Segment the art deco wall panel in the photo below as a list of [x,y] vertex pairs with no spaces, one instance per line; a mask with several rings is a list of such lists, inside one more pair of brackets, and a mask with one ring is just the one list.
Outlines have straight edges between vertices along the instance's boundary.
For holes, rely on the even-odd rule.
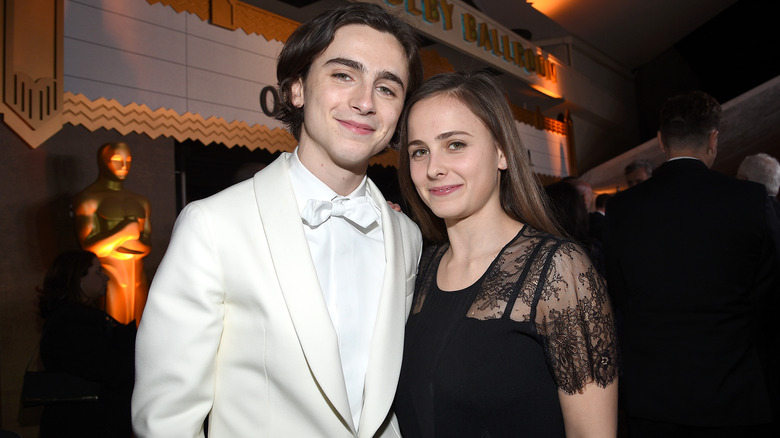
[[5,123],[31,146],[35,148],[61,128],[63,58],[62,60],[63,8],[63,0],[0,0],[0,52],[2,60],[2,100],[0,104],[0,111],[3,115]]
[[[177,139],[266,149],[272,152],[293,150],[297,141],[261,106],[274,106],[263,91],[276,86],[275,62],[284,42],[298,23],[235,0],[0,0],[3,30],[3,99],[0,109],[7,124],[32,147],[36,147],[60,129],[64,122],[92,129],[113,129],[121,133],[142,133],[154,138],[165,136]],[[537,173],[563,176],[577,171],[566,164],[570,148],[569,125],[545,118],[536,112],[514,107],[513,112]],[[434,50],[422,50],[426,75],[455,70],[449,61]],[[373,164],[395,165],[396,154],[392,152],[375,157]]]

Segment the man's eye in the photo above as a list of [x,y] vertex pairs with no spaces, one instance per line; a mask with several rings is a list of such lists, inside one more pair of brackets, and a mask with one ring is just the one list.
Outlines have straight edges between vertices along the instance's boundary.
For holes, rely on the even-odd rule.
[[387,87],[383,86],[381,86],[377,87],[377,89],[381,94],[389,96],[396,96],[396,93],[391,89]]

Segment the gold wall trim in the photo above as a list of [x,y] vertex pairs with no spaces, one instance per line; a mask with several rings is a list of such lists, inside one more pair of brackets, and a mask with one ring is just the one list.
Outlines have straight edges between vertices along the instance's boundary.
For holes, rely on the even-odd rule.
[[63,62],[62,56],[63,38],[63,0],[0,0],[0,91],[0,110],[5,124],[30,146],[35,148],[61,129]]
[[[222,118],[210,117],[206,119],[199,115],[190,113],[180,114],[172,110],[164,109],[151,110],[148,106],[135,104],[123,105],[112,99],[100,98],[94,101],[90,100],[83,95],[66,92],[64,96],[62,122],[84,127],[90,131],[101,129],[113,129],[123,135],[133,132],[146,135],[153,139],[159,137],[170,137],[178,141],[195,140],[207,145],[213,143],[221,143],[228,147],[243,146],[251,150],[261,148],[273,153],[280,151],[287,152],[293,151],[298,142],[283,128],[269,128],[263,125],[249,125],[242,121],[228,122]],[[397,154],[393,151],[389,151],[371,159],[371,164],[386,166],[396,166]]]
[[292,151],[297,142],[286,130],[279,128],[270,129],[262,125],[250,125],[242,121],[228,122],[222,118],[210,117],[206,119],[197,114],[187,113],[182,115],[170,109],[151,110],[148,106],[136,104],[122,105],[115,100],[102,98],[92,101],[81,94],[75,95],[67,91],[64,96],[64,104],[63,117],[65,122],[75,125],[80,125],[92,131],[102,128],[115,130],[124,135],[133,132],[147,134],[151,139],[162,136],[171,137],[179,141],[189,140],[197,140],[205,144],[222,143],[229,147],[238,145],[253,149],[261,147],[272,152],[280,151]]
[[[519,122],[535,127],[536,129],[548,131],[565,136],[568,136],[570,130],[567,123],[545,117],[539,108],[535,111],[527,110],[509,101],[510,108],[515,119]],[[424,78],[427,79],[437,74],[456,71],[454,67],[448,59],[441,55],[434,49],[428,49],[422,48],[420,54],[424,68]]]
[[421,48],[419,52],[423,66],[424,74],[424,79],[427,79],[437,74],[453,72],[455,71],[454,66],[450,63],[448,59],[441,55],[434,49]]
[[569,137],[568,136],[569,132],[567,124],[563,122],[545,117],[537,106],[536,111],[528,110],[510,102],[509,104],[512,114],[516,121],[529,125],[530,125],[539,130],[543,130]]
[[[63,67],[63,0],[0,0],[0,58],[2,66],[0,113],[5,123],[34,149],[59,131],[64,123],[83,126],[92,131],[102,128],[114,129],[123,134],[134,132],[147,134],[152,138],[166,136],[181,141],[188,139],[200,141],[205,144],[222,143],[228,146],[242,145],[251,149],[262,147],[272,152],[293,150],[297,142],[286,130],[215,118],[204,119],[201,115],[188,113],[181,115],[171,110],[160,109],[153,111],[143,104],[120,105],[117,101],[101,98],[93,102],[82,95],[75,95],[62,89]],[[187,12],[213,24],[232,29],[241,29],[248,34],[255,33],[269,40],[284,42],[297,27],[299,23],[236,0],[146,0],[150,4],[161,4],[172,8],[178,13]],[[573,140],[570,135],[570,124],[544,118],[541,113],[524,110],[515,106],[513,112],[518,121],[567,136],[573,153]],[[433,74],[454,70],[449,62],[433,50],[421,50],[427,77]],[[370,163],[386,166],[396,166],[397,153],[391,150],[374,157]],[[49,26],[40,26],[40,22],[49,22]]]
[[202,21],[208,21],[210,17],[210,8],[211,0],[146,0],[151,5],[159,3],[165,6],[169,6],[178,13],[185,12],[191,13],[197,15]]
[[294,30],[298,27],[300,23],[237,0],[146,0],[150,4],[159,3],[173,8],[177,13],[188,12],[197,15],[200,19],[225,28],[233,30],[241,29],[248,34],[254,33],[263,37],[267,40],[276,40],[284,43]]

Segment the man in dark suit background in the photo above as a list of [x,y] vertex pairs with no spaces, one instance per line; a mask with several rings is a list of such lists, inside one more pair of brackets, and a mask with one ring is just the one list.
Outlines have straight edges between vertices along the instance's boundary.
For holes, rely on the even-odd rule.
[[773,436],[766,425],[772,418],[766,376],[759,352],[765,340],[765,319],[778,295],[773,285],[778,269],[775,219],[768,214],[767,196],[761,185],[728,177],[709,169],[716,157],[721,108],[714,98],[704,93],[694,92],[669,99],[662,108],[658,140],[667,160],[647,181],[613,197],[608,203],[605,253],[608,285],[617,305],[622,312],[623,402],[629,418],[629,437],[748,437]]

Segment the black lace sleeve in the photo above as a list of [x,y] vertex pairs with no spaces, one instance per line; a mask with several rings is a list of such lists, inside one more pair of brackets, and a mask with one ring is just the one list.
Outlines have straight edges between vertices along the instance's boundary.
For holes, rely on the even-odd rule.
[[538,297],[535,320],[538,331],[543,338],[548,364],[560,390],[567,394],[581,393],[585,386],[593,382],[604,388],[614,380],[618,372],[618,351],[613,310],[607,292],[605,281],[596,270],[582,247],[574,243],[566,241],[559,244],[555,250],[546,257],[541,293]]

